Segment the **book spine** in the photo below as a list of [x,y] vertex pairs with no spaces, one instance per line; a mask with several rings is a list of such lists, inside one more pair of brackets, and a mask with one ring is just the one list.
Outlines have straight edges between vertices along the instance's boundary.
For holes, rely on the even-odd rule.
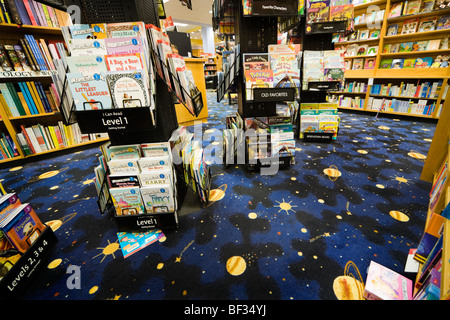
[[23,133],[21,132],[20,132],[16,134],[16,137],[19,144],[19,146],[22,150],[24,155],[27,156],[32,154],[32,152],[27,142]]
[[52,57],[51,56],[47,45],[44,39],[39,39],[41,46],[43,50],[44,55],[47,59],[48,64],[51,70],[55,70],[56,69],[52,61]]
[[0,4],[2,13],[4,17],[5,22],[11,24],[12,22],[12,20],[6,6],[5,1],[6,0],[0,0]]
[[5,84],[7,85],[7,86],[11,96],[15,104],[18,111],[21,116],[25,116],[26,114],[25,110],[22,105],[14,85],[14,84],[9,82]]
[[11,45],[4,45],[4,48],[8,56],[15,71],[23,71],[23,69],[19,59],[17,56],[13,46]]
[[29,17],[25,7],[24,2],[23,0],[14,0],[18,13],[22,22],[21,23],[21,24],[26,25],[30,25],[32,24]]
[[37,26],[39,25],[33,12],[34,10],[31,9],[31,5],[32,6],[30,2],[32,0],[23,0],[24,5],[30,19],[31,23],[33,26]]
[[16,6],[15,0],[6,0],[7,4],[9,8],[11,18],[13,23],[18,24],[22,24],[22,21],[19,14],[18,9]]
[[52,111],[52,109],[48,100],[41,82],[37,81],[34,84],[43,104],[44,109],[47,113],[51,113]]
[[20,116],[20,115],[17,108],[16,107],[8,89],[6,84],[5,83],[1,83],[0,86],[0,90],[2,93],[6,103],[11,112],[12,116],[16,117]]
[[39,114],[44,114],[45,112],[45,111],[37,93],[33,82],[26,82],[28,88],[34,101],[37,108]]
[[33,51],[32,51],[27,39],[20,39],[20,43],[21,42],[26,53],[28,53],[29,60],[32,66],[32,69],[34,66],[34,71],[40,71],[40,68],[34,55]]
[[28,135],[28,133],[26,129],[23,125],[20,125],[22,132],[29,146],[32,153],[35,154],[37,153],[36,150],[35,150],[30,138]]
[[40,70],[48,70],[48,66],[47,66],[42,54],[42,53],[38,44],[34,37],[31,35],[25,35],[25,36],[27,39],[31,49],[39,65]]
[[26,89],[25,90],[24,83],[22,82],[18,82],[19,87],[23,96],[25,100],[31,115],[37,114],[35,113],[34,107],[31,101],[30,100],[29,96]]
[[47,25],[43,23],[45,22],[42,18],[38,9],[36,1],[32,0],[28,0],[30,1],[30,5],[31,9],[32,10],[37,22],[39,26],[45,26]]

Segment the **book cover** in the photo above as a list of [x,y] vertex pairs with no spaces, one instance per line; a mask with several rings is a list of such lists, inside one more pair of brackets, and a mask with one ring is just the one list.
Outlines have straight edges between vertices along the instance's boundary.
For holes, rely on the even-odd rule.
[[389,53],[390,51],[390,46],[392,45],[388,44],[384,44],[383,47],[382,53]]
[[364,69],[373,69],[375,68],[376,58],[366,58],[365,61]]
[[383,266],[371,260],[367,273],[367,277],[363,296],[368,300],[412,300],[413,284],[411,280],[390,269]]
[[171,169],[167,168],[168,169],[159,170],[155,170],[151,172],[141,173],[138,176],[139,181],[141,187],[152,186],[156,186],[165,184],[171,186],[173,185],[172,178],[172,173]]
[[272,88],[274,79],[273,70],[269,69],[265,69],[263,70],[245,70],[246,97],[247,100],[253,100],[253,88]]
[[108,166],[111,175],[137,175],[140,173],[139,166],[137,160],[138,159],[119,159],[115,160],[111,160],[107,162]]
[[431,67],[432,63],[433,63],[433,59],[430,57],[425,57],[421,58],[417,58],[415,64],[414,68],[426,68]]
[[371,46],[369,47],[368,47],[367,51],[367,55],[369,56],[373,56],[377,55],[378,51],[378,46]]
[[109,191],[113,201],[114,206],[116,210],[116,215],[131,215],[140,214],[144,213],[144,207],[139,187],[124,187],[120,188],[110,188]]
[[371,30],[369,34],[369,39],[378,39],[380,36],[380,31],[382,30],[377,29],[375,30]]
[[109,160],[126,159],[139,159],[141,155],[141,151],[140,146],[139,144],[131,144],[129,145],[110,145],[106,150],[107,156]]
[[115,54],[105,55],[105,59],[108,71],[132,71],[143,70],[144,68],[141,57],[141,53],[136,52],[136,53],[119,54]]
[[423,235],[420,241],[414,256],[414,259],[421,263],[425,262],[429,254],[438,240],[441,236],[440,232],[441,232],[442,227],[445,220],[445,217],[435,213],[432,213]]
[[390,69],[393,61],[393,59],[381,59],[380,65],[380,69]]
[[401,15],[402,13],[403,6],[403,2],[400,2],[392,4],[389,13],[388,18],[397,17]]
[[414,58],[404,59],[403,69],[407,69],[414,68],[416,59]]
[[417,29],[419,21],[419,18],[412,18],[414,19],[409,19],[404,21],[402,28],[401,34],[404,34],[415,33]]
[[87,56],[85,55],[102,56],[108,54],[105,44],[105,39],[69,39],[67,44],[70,52],[72,56]]
[[422,0],[415,0],[411,1],[408,1],[406,4],[406,10],[404,14],[408,15],[417,14],[420,12],[420,11]]
[[413,42],[412,50],[410,51],[425,51],[428,44],[428,41],[416,41],[418,42]]
[[431,31],[435,30],[438,17],[436,16],[432,17],[425,17],[420,19],[418,30],[417,32],[424,32]]
[[92,39],[93,35],[93,30],[90,26],[89,24],[74,24],[70,26],[68,26],[72,39]]
[[391,69],[402,69],[403,67],[404,59],[400,58],[398,59],[393,59],[391,67]]
[[449,29],[450,27],[450,15],[447,15],[439,17],[436,28],[436,30],[447,29]]
[[152,186],[141,187],[140,190],[145,208],[146,213],[161,213],[174,212],[175,208],[172,187],[169,185],[156,185]]
[[97,24],[91,24],[92,31],[92,35],[94,39],[103,39],[107,38],[106,25],[105,23],[99,23]]
[[172,158],[172,155],[170,145],[168,142],[158,142],[154,143],[145,143],[141,144],[142,156],[145,157],[152,157],[169,156],[169,158]]
[[15,44],[17,45],[13,45],[13,47],[15,51],[17,57],[20,62],[22,67],[24,71],[32,71],[31,65],[28,60],[23,48],[22,47],[21,45]]
[[391,44],[389,49],[390,51],[388,52],[393,53],[398,53],[400,48],[400,44],[398,43],[394,44]]
[[441,40],[440,39],[437,39],[433,40],[429,40],[429,41],[426,48],[427,51],[434,50],[439,50],[441,42]]
[[273,72],[273,87],[279,87],[277,86],[288,87],[300,87],[300,82],[299,78],[300,76],[300,70],[298,67],[298,62],[296,54],[280,54],[278,55],[274,54],[270,56],[271,68]]
[[150,245],[155,242],[164,237],[164,235],[162,231],[158,229],[154,229],[149,231],[141,232],[121,232],[117,233],[118,238],[119,242],[124,258],[126,258],[139,251]]
[[0,222],[0,227],[14,246],[21,252],[25,252],[36,240],[46,227],[41,221],[30,204],[26,203],[21,205],[8,215],[9,216]]
[[122,108],[139,107],[150,106],[149,91],[142,70],[140,71],[130,71],[126,72],[118,71],[108,71],[106,74],[106,78],[111,94],[112,101],[115,108]]
[[87,76],[95,74],[105,73],[107,70],[104,58],[103,56],[88,55],[86,56],[70,56],[66,57],[66,61],[69,68],[69,73],[80,73]]
[[369,38],[369,30],[361,30],[359,34],[359,40],[365,40]]
[[354,12],[353,5],[351,4],[347,4],[343,5],[335,6],[330,7],[330,21],[348,20],[352,20],[354,17]]
[[[113,188],[132,187],[139,187],[140,185],[139,181],[138,176],[124,176],[108,175],[107,177],[109,188]],[[100,181],[102,181],[101,178]]]
[[142,39],[138,37],[124,37],[120,38],[108,38],[104,39],[107,52],[110,55],[115,54],[138,53],[144,53]]
[[84,75],[81,73],[67,73],[67,78],[70,90],[74,100],[76,110],[87,110],[108,109],[112,108],[111,96],[104,73],[96,73],[92,75]]
[[400,45],[399,52],[408,52],[412,51],[413,42],[404,42],[406,43],[401,43]]
[[0,71],[12,71],[14,70],[10,62],[6,52],[3,44],[0,44],[0,66],[2,70]]
[[265,70],[270,69],[270,65],[269,54],[267,53],[244,53],[242,54],[243,58],[243,62],[244,70]]
[[170,157],[168,156],[162,156],[158,157],[143,157],[138,160],[138,163],[140,170],[141,173],[145,173],[155,171],[162,170],[166,170],[171,168],[171,164]]
[[13,69],[16,71],[23,71],[23,68],[21,62],[18,57],[14,49],[14,45],[4,44],[4,49],[8,56],[12,65]]
[[392,36],[397,35],[398,29],[398,24],[392,24],[394,25],[389,25],[387,29],[386,36]]
[[343,81],[345,77],[344,78],[345,69],[343,68],[327,68],[325,69],[324,70],[324,80],[327,81]]
[[423,13],[430,12],[434,10],[435,0],[423,0],[421,12]]

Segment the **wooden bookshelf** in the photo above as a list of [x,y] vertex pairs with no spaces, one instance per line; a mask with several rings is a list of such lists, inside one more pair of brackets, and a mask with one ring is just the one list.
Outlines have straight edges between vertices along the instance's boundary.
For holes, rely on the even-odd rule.
[[[450,29],[437,30],[407,34],[401,34],[402,23],[407,20],[413,18],[420,18],[436,16],[441,16],[450,14],[450,8],[442,9],[424,13],[388,18],[389,13],[392,5],[399,2],[398,0],[378,0],[368,3],[354,6],[355,17],[366,14],[370,6],[377,6],[381,10],[385,10],[383,18],[379,23],[375,29],[380,29],[380,37],[376,39],[358,39],[336,42],[334,47],[346,50],[349,45],[363,45],[374,46],[378,45],[378,50],[374,69],[361,69],[359,70],[347,69],[345,73],[346,81],[353,81],[356,79],[364,79],[368,84],[371,78],[377,81],[386,81],[412,83],[424,79],[437,81],[442,80],[442,85],[438,97],[433,99],[425,98],[424,99],[432,100],[435,104],[434,110],[432,114],[421,115],[408,113],[401,113],[389,111],[381,111],[385,113],[400,114],[415,117],[419,117],[439,119],[439,106],[444,103],[444,97],[441,96],[446,86],[450,83],[450,67],[440,68],[387,69],[380,69],[380,63],[382,59],[432,57],[434,59],[439,55],[450,55],[450,47],[444,49],[423,51],[392,53],[383,53],[383,48],[385,44],[391,44],[439,39],[443,39],[450,36]],[[356,108],[357,110],[370,111],[374,111],[367,108],[369,98],[374,96],[370,94],[371,89],[370,85],[365,95],[358,93],[365,101],[363,108]],[[388,25],[398,24],[398,35],[387,36]],[[357,32],[367,29],[371,30],[370,26],[366,22],[355,25],[354,30]],[[367,58],[370,56],[347,56],[345,59],[353,62],[356,58]],[[332,93],[346,96],[351,96],[355,93],[346,92]],[[408,99],[411,97],[396,97],[386,96],[383,98],[389,98]],[[346,107],[339,107],[343,109],[353,109]],[[410,99],[417,99],[414,96]]]

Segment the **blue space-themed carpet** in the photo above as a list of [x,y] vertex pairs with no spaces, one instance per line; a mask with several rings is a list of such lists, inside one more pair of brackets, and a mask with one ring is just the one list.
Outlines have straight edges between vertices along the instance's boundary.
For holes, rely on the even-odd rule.
[[[233,165],[213,177],[213,188],[224,191],[224,196],[208,206],[180,216],[178,229],[167,233],[159,241],[124,259],[118,243],[116,224],[110,216],[100,214],[97,207],[93,168],[98,164],[99,148],[94,148],[18,166],[0,170],[1,182],[7,191],[17,193],[22,202],[30,202],[43,222],[56,221],[55,232],[58,242],[47,262],[38,271],[22,298],[30,300],[89,300],[100,299],[137,300],[145,299],[228,300],[265,299],[286,300],[331,300],[360,298],[371,259],[403,275],[408,251],[417,246],[423,232],[431,184],[419,179],[436,124],[414,119],[377,118],[371,113],[340,113],[341,121],[338,139],[331,143],[308,143],[301,140],[296,141],[295,165],[274,175],[263,176],[249,171],[243,166]],[[217,104],[215,93],[208,92],[209,121],[204,125],[204,130],[223,130],[226,116],[237,109],[225,100]],[[68,287],[69,266],[79,266],[80,288]]]

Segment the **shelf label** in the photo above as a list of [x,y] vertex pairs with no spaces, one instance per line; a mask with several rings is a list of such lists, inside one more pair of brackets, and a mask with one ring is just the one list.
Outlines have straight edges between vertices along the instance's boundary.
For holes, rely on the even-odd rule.
[[254,88],[253,91],[254,97],[254,101],[256,102],[279,101],[277,102],[286,101],[290,101],[294,100],[295,96],[295,88]]
[[0,77],[4,78],[27,77],[48,77],[52,75],[53,71],[48,70],[45,70],[41,71],[1,71],[0,73]]
[[111,109],[97,110],[75,111],[76,116],[82,133],[93,133],[129,131],[143,131],[153,127],[153,123],[150,108],[148,107],[139,107],[135,108]]

